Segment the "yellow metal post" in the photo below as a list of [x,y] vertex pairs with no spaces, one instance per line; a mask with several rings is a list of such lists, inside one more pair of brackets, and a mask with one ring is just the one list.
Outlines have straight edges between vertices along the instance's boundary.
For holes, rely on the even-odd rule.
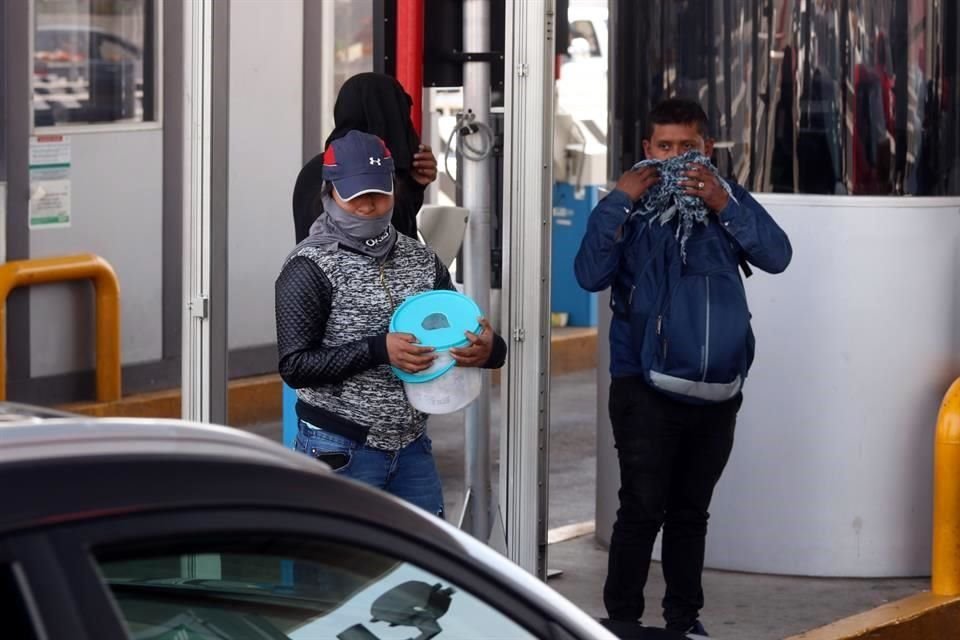
[[933,533],[931,590],[933,594],[943,596],[960,596],[960,380],[956,380],[951,386],[945,396],[938,416],[935,439],[934,466]]
[[115,272],[107,261],[93,254],[11,261],[0,266],[0,400],[6,399],[6,300],[12,290],[18,287],[78,280],[90,280],[94,283],[96,302],[96,384],[97,400],[102,402],[120,400],[121,392],[120,322],[119,283]]

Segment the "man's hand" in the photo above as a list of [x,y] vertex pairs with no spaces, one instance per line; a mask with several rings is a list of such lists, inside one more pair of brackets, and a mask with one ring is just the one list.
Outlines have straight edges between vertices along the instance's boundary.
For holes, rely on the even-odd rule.
[[418,346],[416,336],[406,333],[388,333],[386,338],[387,348],[390,364],[408,373],[418,373],[430,367],[436,358],[433,347]]
[[693,162],[684,173],[688,179],[682,182],[686,193],[701,198],[709,209],[716,215],[724,209],[729,201],[729,195],[720,183],[718,178],[711,171]]
[[642,197],[651,186],[659,181],[659,174],[656,168],[651,166],[647,166],[636,170],[631,169],[624,173],[617,182],[615,188],[627,194],[634,203],[640,200]]
[[494,332],[488,321],[484,318],[480,318],[481,330],[479,335],[469,332],[464,332],[471,345],[461,348],[452,348],[449,352],[459,366],[468,367],[482,367],[489,359],[493,348]]
[[421,144],[413,157],[413,164],[411,174],[412,179],[421,185],[426,186],[437,179],[438,171],[438,164],[430,146]]

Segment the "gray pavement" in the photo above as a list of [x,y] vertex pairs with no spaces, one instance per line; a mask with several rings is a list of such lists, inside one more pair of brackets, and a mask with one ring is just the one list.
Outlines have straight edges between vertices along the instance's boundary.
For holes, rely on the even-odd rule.
[[[707,570],[704,575],[705,607],[700,618],[713,637],[733,640],[769,640],[790,636],[925,590],[930,582],[926,579],[831,579],[776,576]],[[596,464],[595,447],[596,384],[593,370],[555,377],[552,382],[551,419],[550,528],[594,520]],[[563,572],[548,583],[592,616],[603,616],[601,589],[606,572],[607,554],[591,534],[549,546],[548,567]],[[448,520],[456,522],[463,505],[463,414],[431,417],[429,430],[444,487]],[[660,565],[654,562],[646,590],[648,612],[646,623],[660,626],[659,604],[664,588]],[[499,396],[495,387],[492,410],[492,461],[498,466]],[[267,437],[279,440],[280,424],[272,423],[249,428]],[[499,472],[493,469],[494,495]]]

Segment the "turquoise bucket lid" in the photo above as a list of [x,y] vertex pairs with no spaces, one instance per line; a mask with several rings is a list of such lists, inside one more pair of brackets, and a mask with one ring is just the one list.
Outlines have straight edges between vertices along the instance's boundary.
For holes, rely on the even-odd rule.
[[[469,341],[464,335],[467,330],[478,334],[481,328],[478,320],[482,313],[479,307],[471,298],[456,291],[444,290],[436,290],[415,295],[404,301],[395,311],[390,322],[389,331],[414,334],[421,345],[432,347],[439,352],[468,345]],[[416,374],[405,372],[394,367],[393,371],[402,381],[414,383],[428,382],[442,375],[456,364],[452,361],[445,366]]]

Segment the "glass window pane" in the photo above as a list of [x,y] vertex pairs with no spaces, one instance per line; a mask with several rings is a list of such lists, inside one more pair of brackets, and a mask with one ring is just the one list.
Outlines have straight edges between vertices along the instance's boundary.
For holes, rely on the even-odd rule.
[[[914,0],[719,0],[715,2],[656,0],[638,10],[621,12],[636,23],[617,27],[620,34],[628,30],[643,43],[642,58],[650,62],[649,85],[639,89],[638,120],[662,97],[677,95],[699,100],[706,110],[718,143],[715,159],[722,172],[755,191],[863,195],[960,195],[960,43],[955,36],[960,23],[960,3]],[[635,77],[618,78],[625,92],[637,92]]]
[[350,77],[359,73],[373,71],[373,0],[336,0],[334,20],[335,30],[334,95],[338,92],[343,83]]
[[334,543],[310,546],[309,559],[253,550],[281,545],[249,543],[250,552],[239,550],[244,544],[231,544],[228,552],[150,556],[100,562],[100,569],[125,619],[131,638],[179,638],[228,640],[254,637],[303,639],[338,638],[345,640],[397,640],[415,637],[432,638],[519,639],[534,637],[503,614],[462,589],[410,563],[360,548]]
[[33,99],[35,127],[74,124],[122,122],[142,122],[155,120],[155,94],[153,65],[153,1],[149,0],[35,0]]

